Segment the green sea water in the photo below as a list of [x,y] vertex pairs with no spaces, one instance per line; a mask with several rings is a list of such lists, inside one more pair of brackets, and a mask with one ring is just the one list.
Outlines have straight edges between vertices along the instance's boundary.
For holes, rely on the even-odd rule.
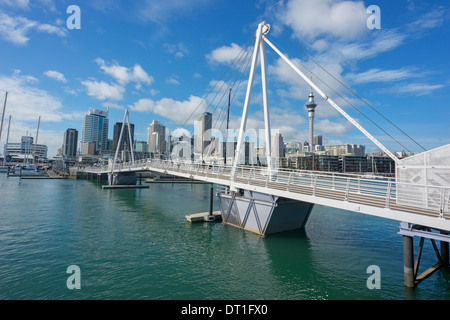
[[[280,233],[263,237],[218,222],[189,224],[184,217],[188,214],[208,211],[209,184],[149,184],[150,189],[104,190],[95,182],[83,180],[32,180],[7,177],[3,174],[0,179],[0,300],[90,299],[177,300],[374,300],[435,299],[446,300],[450,298],[450,273],[448,269],[439,270],[413,290],[405,288],[403,282],[403,251],[398,222],[315,205],[305,229]],[[67,268],[73,265],[79,266],[80,289],[69,290]],[[370,289],[367,284],[369,277],[368,266],[379,266],[380,288]],[[432,246],[426,244],[420,268],[426,269],[436,262]]]

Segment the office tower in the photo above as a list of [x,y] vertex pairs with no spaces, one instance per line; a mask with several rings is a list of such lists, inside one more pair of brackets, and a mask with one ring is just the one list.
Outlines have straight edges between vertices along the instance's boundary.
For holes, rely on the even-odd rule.
[[86,154],[87,151],[85,146],[86,146],[91,142],[96,142],[95,150],[97,154],[101,154],[102,152],[107,150],[108,130],[109,121],[108,116],[108,111],[103,111],[95,109],[91,109],[88,114],[84,116],[83,120],[82,135],[82,153]]
[[314,133],[314,119],[315,109],[317,105],[314,101],[314,96],[311,88],[309,97],[309,101],[305,104],[305,106],[308,110],[309,124],[309,142],[310,150],[313,151],[314,149],[314,143],[313,139]]
[[136,141],[135,146],[135,151],[138,152],[148,152],[148,145],[147,141]]
[[279,133],[273,133],[271,139],[271,146],[272,158],[274,158],[276,159],[284,157],[284,141],[283,136]]
[[160,154],[165,152],[165,133],[166,127],[154,119],[153,121],[148,128],[148,151],[153,153]]
[[313,142],[314,146],[322,146],[323,144],[323,136],[321,135],[314,135],[313,138]]
[[[123,130],[121,142],[119,148],[119,152],[125,150],[125,151],[129,151],[133,148],[134,140],[134,124],[130,124],[130,128],[128,128],[128,124],[126,124]],[[119,141],[120,135],[122,128],[123,124],[122,122],[118,122],[114,124],[113,133],[113,140],[112,151],[116,152]],[[131,145],[130,147],[130,143],[129,130],[131,133]]]
[[77,153],[78,135],[78,131],[75,129],[70,128],[65,131],[64,135],[64,139],[62,149],[62,154],[67,157],[76,157]]
[[203,112],[198,118],[196,125],[196,133],[197,137],[196,144],[196,152],[203,155],[207,153],[206,148],[210,145],[211,141],[212,119],[212,114],[208,112]]

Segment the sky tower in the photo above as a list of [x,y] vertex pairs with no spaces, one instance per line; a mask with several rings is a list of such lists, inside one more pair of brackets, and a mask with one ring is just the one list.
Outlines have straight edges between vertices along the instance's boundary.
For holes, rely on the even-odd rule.
[[315,109],[317,105],[314,101],[314,97],[312,87],[311,88],[309,96],[309,100],[305,105],[305,106],[308,110],[309,124],[309,141],[310,151],[314,151],[313,137],[314,133],[314,119]]

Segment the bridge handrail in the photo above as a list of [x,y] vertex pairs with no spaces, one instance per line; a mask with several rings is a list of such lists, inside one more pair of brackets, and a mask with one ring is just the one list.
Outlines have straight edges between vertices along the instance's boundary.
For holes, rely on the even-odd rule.
[[[379,198],[385,200],[387,205],[394,200],[399,200],[413,207],[424,207],[441,213],[441,214],[450,212],[450,187],[398,182],[395,178],[383,177],[369,178],[360,175],[344,174],[331,172],[301,171],[279,169],[269,172],[266,167],[246,166],[239,166],[235,173],[237,181],[253,186],[267,186],[271,183],[284,184],[287,191],[296,186],[311,188],[314,196],[316,190],[323,189],[343,192],[346,196],[350,193],[365,195]],[[145,170],[157,169],[164,170],[168,173],[173,172],[183,172],[193,177],[198,176],[227,178],[227,182],[230,182],[231,166],[218,165],[155,159],[142,159],[133,163],[129,162],[116,164],[113,171],[140,169]],[[96,173],[112,171],[110,164],[104,166],[86,168],[80,171]],[[406,189],[412,192],[402,193],[400,200],[397,191]]]

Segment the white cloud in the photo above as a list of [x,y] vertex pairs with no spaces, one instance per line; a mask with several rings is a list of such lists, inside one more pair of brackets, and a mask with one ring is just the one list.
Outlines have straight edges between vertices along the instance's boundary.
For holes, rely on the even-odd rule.
[[141,83],[144,83],[148,85],[152,84],[154,82],[154,78],[147,73],[140,65],[136,64],[132,68],[122,66],[116,62],[109,65],[107,65],[103,59],[99,58],[95,59],[95,61],[100,67],[100,68],[104,73],[113,77],[119,84],[124,85],[133,82],[140,86]]
[[64,27],[59,27],[48,24],[43,24],[36,21],[30,20],[24,17],[13,17],[8,15],[1,11],[0,12],[0,36],[5,40],[13,43],[17,45],[25,45],[30,40],[29,36],[29,32],[33,30],[49,34],[53,34],[58,36],[63,37],[67,35],[67,31]]
[[29,5],[29,0],[0,0],[0,4],[3,4],[12,7],[17,7],[21,9],[28,9]]
[[430,94],[434,91],[445,87],[445,85],[437,84],[438,85],[433,85],[422,83],[412,83],[402,86],[398,86],[394,88],[390,89],[392,93],[407,94],[411,94],[416,96],[420,96]]
[[[151,112],[164,117],[168,119],[172,120],[178,123],[184,123],[195,112],[199,113],[203,111],[198,108],[202,104],[203,100],[202,98],[194,96],[190,96],[186,101],[180,101],[174,100],[170,98],[164,98],[158,101],[155,101],[151,99],[141,99],[132,105],[129,106],[130,110],[140,112]],[[191,117],[189,120],[191,125],[196,119],[196,117]]]
[[232,62],[238,56],[242,49],[238,44],[232,43],[231,46],[223,46],[213,50],[212,52],[206,55],[207,60],[211,63],[223,63],[228,64]]
[[172,44],[164,43],[163,46],[166,52],[173,55],[177,58],[183,58],[187,53],[188,55],[189,51],[185,45],[181,42],[177,43],[179,44]]
[[317,121],[315,121],[315,127],[317,130],[319,132],[326,135],[339,136],[343,136],[352,129],[353,129],[353,127],[350,122],[349,122],[345,120],[340,120],[336,122],[332,121],[328,119],[321,119]]
[[173,0],[169,1],[163,0],[145,0],[144,3],[139,5],[138,10],[139,10],[138,14],[140,18],[146,21],[150,21],[155,23],[162,24],[174,17],[179,16],[194,15],[198,8],[212,2],[208,0]]
[[329,37],[346,40],[352,40],[357,39],[367,31],[366,21],[368,17],[365,6],[363,1],[349,1],[317,0],[313,1],[307,0],[288,0],[284,6],[278,6],[277,18],[282,23],[292,28],[294,36],[302,40],[309,40],[324,36]]
[[125,110],[125,106],[123,105],[112,102],[105,102],[101,104],[103,105],[102,106],[106,108],[121,110]]
[[[57,148],[61,147],[63,137],[63,133],[53,129],[53,123],[69,120],[76,120],[81,119],[82,114],[78,112],[67,112],[64,110],[63,103],[58,97],[53,96],[46,91],[40,88],[38,80],[32,76],[22,74],[19,70],[15,70],[12,75],[0,75],[0,92],[8,92],[5,116],[11,115],[11,125],[10,142],[19,142],[21,137],[27,133],[35,134],[39,117],[41,118],[38,143],[48,145],[48,157],[55,156]],[[3,101],[3,96],[0,100]]]
[[61,82],[66,83],[67,81],[64,75],[64,74],[61,73],[57,71],[51,70],[47,70],[49,71],[44,72],[44,76],[45,75],[50,78]]
[[350,73],[346,75],[346,78],[356,84],[375,82],[389,82],[402,80],[419,76],[413,70],[409,68],[405,68],[390,70],[382,70],[374,68],[362,73]]
[[115,84],[109,84],[102,81],[86,80],[81,82],[87,89],[87,94],[90,96],[95,98],[99,100],[105,100],[109,99],[114,100],[123,100],[123,95],[125,88]]
[[179,85],[180,83],[177,76],[173,75],[167,79],[166,82],[168,84],[175,85]]

